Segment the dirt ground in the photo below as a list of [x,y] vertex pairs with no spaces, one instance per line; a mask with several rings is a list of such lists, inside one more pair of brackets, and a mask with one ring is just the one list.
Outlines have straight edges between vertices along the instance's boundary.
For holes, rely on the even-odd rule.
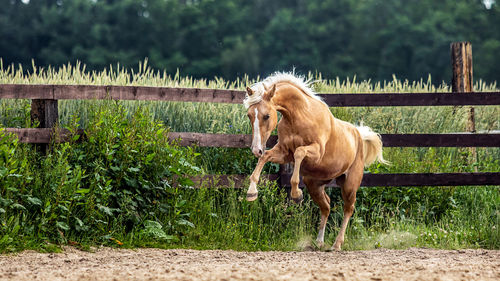
[[83,252],[73,248],[66,248],[63,253],[49,254],[26,251],[18,254],[0,255],[0,280],[500,280],[500,250],[441,250],[413,248],[408,250],[390,250],[382,249],[366,251],[320,252],[245,252],[214,250],[207,251],[187,250],[170,250],[148,249],[129,250],[102,248],[92,252]]

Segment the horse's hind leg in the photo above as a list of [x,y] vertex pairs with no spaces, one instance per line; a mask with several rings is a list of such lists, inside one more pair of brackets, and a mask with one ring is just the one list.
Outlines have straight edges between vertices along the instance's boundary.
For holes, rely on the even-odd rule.
[[325,186],[323,182],[319,182],[307,177],[304,177],[304,182],[313,201],[319,206],[321,214],[321,218],[319,228],[317,239],[316,241],[319,248],[322,248],[324,244],[324,237],[327,220],[330,212],[330,200],[324,189],[324,185]]
[[332,249],[337,250],[341,250],[341,247],[344,242],[344,237],[347,226],[350,219],[354,211],[354,206],[356,199],[356,193],[361,183],[362,178],[363,174],[363,165],[362,161],[356,161],[348,170],[345,176],[340,177],[337,181],[341,188],[342,197],[344,202],[344,216],[339,233],[333,246]]

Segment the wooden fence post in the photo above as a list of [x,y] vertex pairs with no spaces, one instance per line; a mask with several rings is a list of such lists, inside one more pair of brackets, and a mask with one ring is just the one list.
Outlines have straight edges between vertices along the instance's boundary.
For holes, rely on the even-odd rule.
[[287,180],[289,177],[293,172],[294,167],[292,163],[287,163],[285,164],[280,164],[279,167],[279,176],[277,180],[278,184],[280,188],[284,188],[287,193],[287,197],[290,198],[290,194],[291,188],[285,183],[290,182]]
[[[31,120],[32,124],[38,123],[38,128],[54,128],[58,121],[58,100],[42,99],[33,99],[31,105]],[[39,144],[40,151],[43,153],[47,153],[48,144]]]
[[[452,83],[452,92],[473,92],[473,74],[472,51],[472,47],[470,42],[453,42],[451,46],[452,72],[453,70]],[[470,105],[468,112],[468,117],[466,127],[466,132],[476,133],[475,124],[475,120],[474,107]],[[477,152],[475,147],[471,147],[470,149],[472,156],[471,163],[477,163]],[[477,172],[477,167],[474,168],[475,172]]]

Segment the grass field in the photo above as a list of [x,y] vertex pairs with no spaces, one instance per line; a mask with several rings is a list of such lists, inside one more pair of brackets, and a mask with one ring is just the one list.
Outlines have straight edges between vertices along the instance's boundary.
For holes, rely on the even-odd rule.
[[[270,183],[260,186],[260,199],[252,204],[243,200],[245,190],[222,189],[206,186],[200,189],[172,188],[173,175],[212,173],[228,174],[239,173],[250,174],[257,162],[248,149],[200,148],[184,149],[161,140],[168,130],[219,133],[250,133],[251,129],[242,105],[199,103],[128,101],[121,102],[64,100],[58,102],[61,125],[73,129],[78,127],[88,129],[94,137],[90,142],[55,145],[48,156],[39,155],[32,147],[4,139],[0,145],[0,196],[0,251],[15,251],[26,248],[52,249],[54,244],[75,243],[84,247],[96,244],[138,246],[280,250],[302,249],[311,245],[319,219],[318,208],[307,198],[300,207],[288,203],[283,193]],[[458,248],[473,247],[500,248],[500,199],[499,186],[486,187],[360,188],[356,210],[347,232],[345,249],[396,248],[419,246],[443,248]],[[57,68],[23,70],[18,67],[0,65],[0,83],[49,84],[134,85],[242,89],[255,81],[245,77],[232,82],[221,79],[200,80],[152,71],[144,61],[136,72],[117,67],[101,72],[87,72],[82,64]],[[444,133],[464,131],[468,107],[446,107],[388,107],[332,108],[333,116],[354,123],[364,123],[380,133]],[[390,166],[373,165],[368,170],[373,173],[400,172],[463,172],[467,171],[496,172],[500,170],[500,148],[478,148],[478,163],[473,164],[467,148],[384,148],[384,157],[394,164]],[[449,86],[443,83],[436,86],[430,78],[412,83],[395,79],[382,83],[351,80],[325,79],[318,74],[305,75],[316,81],[312,86],[319,93],[413,92],[450,92]],[[30,100],[0,100],[0,125],[6,127],[31,127],[29,116]],[[500,106],[476,107],[476,127],[478,131],[500,130]],[[342,211],[339,189],[328,189],[332,199],[332,212],[327,229],[326,242],[331,243],[334,239],[341,221]],[[486,85],[480,81],[475,84],[475,91],[498,91],[496,84]],[[267,165],[265,173],[277,172],[277,165]]]

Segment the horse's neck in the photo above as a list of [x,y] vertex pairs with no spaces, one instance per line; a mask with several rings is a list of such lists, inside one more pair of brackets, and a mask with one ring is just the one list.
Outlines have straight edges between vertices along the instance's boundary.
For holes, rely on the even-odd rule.
[[273,99],[274,104],[277,106],[277,109],[289,123],[295,123],[295,120],[299,118],[303,119],[304,115],[308,115],[313,114],[310,109],[311,103],[310,98],[301,92],[297,91],[288,91],[286,92],[278,92]]

